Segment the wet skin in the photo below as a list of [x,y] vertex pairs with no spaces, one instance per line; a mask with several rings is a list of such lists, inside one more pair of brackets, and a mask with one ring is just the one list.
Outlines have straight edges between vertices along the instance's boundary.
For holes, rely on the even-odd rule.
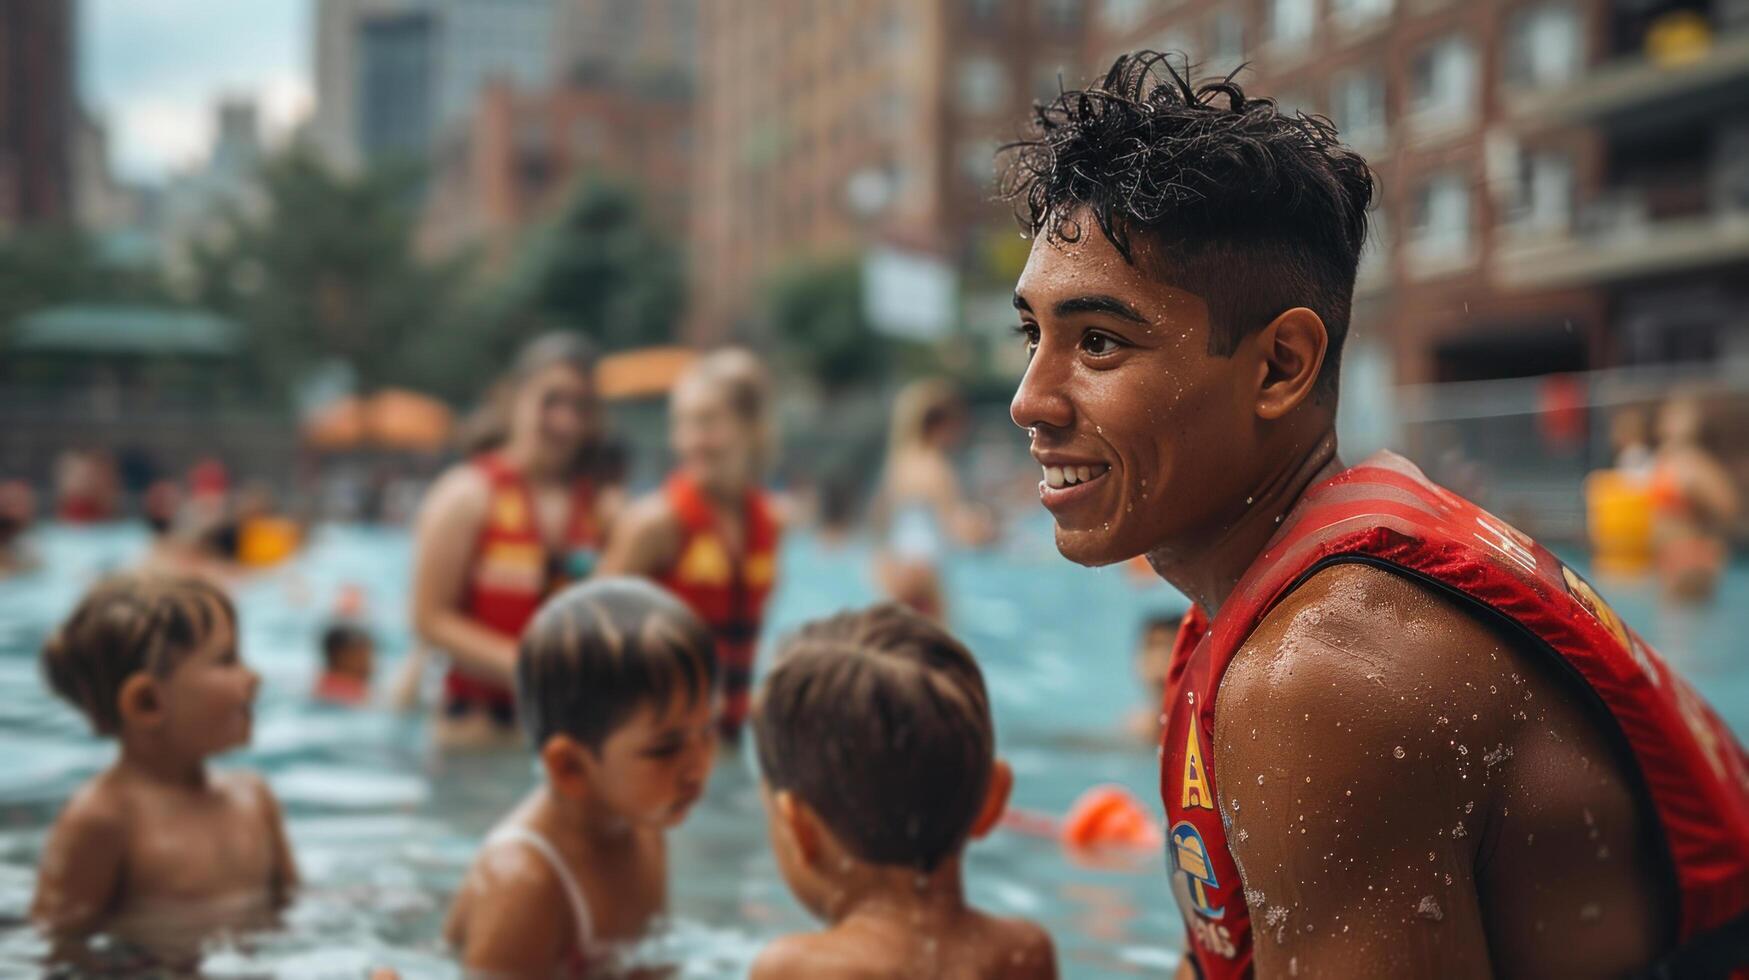
[[[1607,719],[1593,718],[1545,653],[1497,632],[1485,613],[1456,605],[1405,578],[1364,566],[1342,564],[1315,575],[1282,602],[1242,647],[1222,682],[1212,767],[1251,908],[1257,976],[1618,976],[1644,966],[1672,944],[1672,871],[1630,766],[1612,750]],[[1329,340],[1315,312],[1291,309],[1242,339],[1231,356],[1210,354],[1207,306],[1191,292],[1170,286],[1173,268],[1139,240],[1135,264],[1127,264],[1089,221],[1076,244],[1037,240],[1016,289],[1016,305],[1032,359],[1011,407],[1042,465],[1089,465],[1095,479],[1059,490],[1040,483],[1063,555],[1083,564],[1108,564],[1144,553],[1159,574],[1213,614],[1306,488],[1342,469],[1335,452],[1333,399],[1319,397],[1314,381]]]

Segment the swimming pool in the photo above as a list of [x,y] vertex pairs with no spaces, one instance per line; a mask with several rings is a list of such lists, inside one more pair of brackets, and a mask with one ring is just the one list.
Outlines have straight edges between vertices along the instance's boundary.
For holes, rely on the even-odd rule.
[[[535,780],[527,752],[441,756],[429,748],[423,717],[321,707],[308,700],[322,615],[344,582],[365,585],[379,645],[379,688],[409,646],[404,614],[410,544],[403,531],[331,526],[291,565],[239,586],[245,657],[264,675],[253,746],[223,762],[264,770],[285,807],[306,886],[281,929],[216,943],[203,968],[208,976],[358,977],[367,965],[395,965],[408,977],[456,975],[438,936],[442,916],[480,837]],[[1139,623],[1149,611],[1180,609],[1184,601],[1164,585],[1137,581],[1119,569],[1081,570],[1056,556],[1045,522],[1020,527],[998,551],[956,557],[947,567],[954,625],[982,660],[994,701],[999,748],[1016,769],[1015,805],[1060,814],[1086,787],[1114,781],[1156,804],[1155,750],[1121,732],[1127,715],[1146,706],[1130,663]],[[131,561],[145,546],[134,529],[48,528],[35,537],[45,570],[0,584],[0,835],[0,976],[31,972],[43,946],[24,924],[44,829],[72,789],[109,761],[113,747],[88,735],[82,719],[48,694],[36,671],[40,640],[93,577]],[[1098,867],[1074,862],[1053,842],[1002,829],[970,850],[967,874],[972,899],[991,911],[1037,918],[1053,933],[1066,977],[1169,975],[1183,939],[1160,854]],[[688,977],[740,976],[766,938],[812,924],[786,891],[769,854],[750,755],[720,764],[706,799],[672,839],[672,923],[647,950]],[[1645,583],[1597,583],[1626,619],[1666,652],[1739,732],[1749,731],[1749,673],[1740,668],[1749,623],[1749,568],[1732,568],[1719,604],[1699,610],[1663,606]],[[810,616],[874,598],[866,551],[856,544],[833,550],[800,535],[787,542],[771,626],[778,632]]]

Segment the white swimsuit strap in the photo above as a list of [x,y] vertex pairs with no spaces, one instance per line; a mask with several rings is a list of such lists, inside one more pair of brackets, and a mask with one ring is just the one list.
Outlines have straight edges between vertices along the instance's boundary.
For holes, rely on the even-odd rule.
[[540,833],[522,826],[508,826],[495,831],[488,840],[488,845],[509,839],[527,844],[543,857],[558,877],[574,913],[577,929],[577,940],[580,950],[586,955],[590,954],[593,943],[592,917],[584,893],[555,847]]

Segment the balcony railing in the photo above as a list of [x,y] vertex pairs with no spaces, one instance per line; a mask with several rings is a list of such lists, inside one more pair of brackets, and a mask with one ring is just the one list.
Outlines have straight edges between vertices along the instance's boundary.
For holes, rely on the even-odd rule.
[[1548,288],[1629,279],[1749,260],[1749,209],[1722,206],[1699,214],[1648,221],[1642,200],[1631,194],[1619,194],[1598,202],[1582,212],[1581,230],[1575,234],[1517,238],[1505,235],[1496,240],[1492,262],[1493,280],[1509,288]]
[[1644,56],[1617,59],[1595,67],[1567,86],[1542,92],[1517,94],[1509,110],[1519,124],[1532,129],[1574,124],[1671,120],[1671,112],[1709,113],[1715,102],[1721,106],[1742,103],[1742,86],[1749,81],[1749,30],[1715,36],[1706,50],[1678,63],[1661,65]]

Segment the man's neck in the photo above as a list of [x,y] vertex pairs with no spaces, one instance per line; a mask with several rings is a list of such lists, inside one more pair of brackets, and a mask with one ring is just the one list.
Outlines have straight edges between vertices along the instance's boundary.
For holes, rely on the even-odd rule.
[[1307,490],[1344,469],[1338,457],[1335,432],[1328,430],[1307,448],[1268,474],[1249,492],[1233,521],[1222,522],[1217,532],[1205,538],[1165,545],[1146,554],[1151,566],[1162,577],[1213,617],[1275,533],[1283,520]]
[[189,790],[203,790],[208,786],[207,771],[204,758],[189,759],[150,743],[143,739],[123,737],[118,765],[120,769],[136,777],[152,782]]

